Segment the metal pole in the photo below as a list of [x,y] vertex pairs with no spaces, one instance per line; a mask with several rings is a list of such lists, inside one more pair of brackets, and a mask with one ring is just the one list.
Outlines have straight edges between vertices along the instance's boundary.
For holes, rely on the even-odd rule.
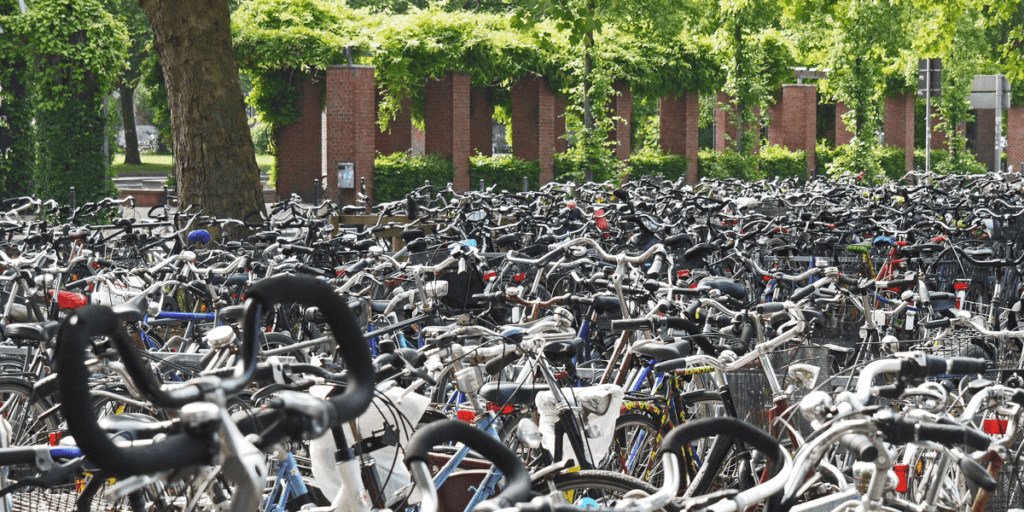
[[70,203],[72,214],[76,208],[76,198],[75,187],[70,187]]
[[996,74],[995,97],[995,111],[994,164],[993,168],[995,172],[1001,172],[1001,157],[1002,149],[1001,145],[1002,133],[1002,110],[1003,106],[1001,101],[1002,95],[1002,77]]
[[926,171],[931,172],[930,161],[931,139],[931,111],[930,107],[931,87],[931,59],[926,59],[925,74],[926,109],[925,115],[926,127],[925,139],[926,145],[925,149],[926,165]]
[[523,181],[523,192],[528,192],[529,188],[529,182],[528,177],[524,176]]
[[480,179],[479,182],[479,191],[482,192],[485,190],[485,184],[484,179]]
[[314,179],[314,204],[317,205],[320,203],[320,179]]

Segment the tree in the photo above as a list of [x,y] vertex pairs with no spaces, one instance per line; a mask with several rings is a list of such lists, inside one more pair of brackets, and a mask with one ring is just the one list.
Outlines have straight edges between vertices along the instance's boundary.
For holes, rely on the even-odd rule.
[[264,209],[262,189],[238,77],[238,70],[232,48],[229,0],[139,0],[140,5],[149,19],[154,35],[154,50],[158,54],[167,89],[174,149],[174,171],[181,204],[200,204],[207,214],[222,217],[240,218],[252,211]]
[[135,119],[134,95],[142,76],[143,64],[148,56],[152,33],[145,15],[134,0],[107,0],[107,10],[122,22],[128,30],[129,39],[128,56],[117,85],[121,103],[121,108],[125,137],[125,165],[141,165]]

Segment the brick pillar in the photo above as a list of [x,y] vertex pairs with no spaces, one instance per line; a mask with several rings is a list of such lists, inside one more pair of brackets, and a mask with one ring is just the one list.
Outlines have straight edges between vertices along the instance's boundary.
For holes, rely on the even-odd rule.
[[277,175],[276,187],[279,198],[286,198],[297,192],[306,202],[314,201],[314,180],[321,178],[322,168],[321,136],[322,132],[322,102],[324,83],[322,79],[307,78],[298,85],[300,95],[299,102],[299,117],[291,123],[283,127],[277,132],[275,143],[276,147]]
[[[376,151],[382,155],[389,155],[398,152],[407,152],[412,148],[411,98],[402,100],[400,109],[396,114],[394,118],[389,121],[387,130],[381,130],[379,124],[375,139]],[[376,108],[379,113],[379,104],[383,99],[382,95],[378,93]]]
[[771,145],[780,146],[784,146],[784,129],[782,121],[784,109],[781,90],[773,94],[774,101],[769,107],[768,143]]
[[440,80],[427,80],[425,92],[425,152],[452,160],[455,170],[454,185],[457,190],[468,190],[470,186],[469,164],[470,148],[470,78],[468,74],[458,73],[450,73]]
[[994,168],[995,136],[995,109],[978,109],[976,112],[976,152],[975,156],[977,161],[986,165],[989,172],[995,172]]
[[535,75],[521,77],[511,88],[512,104],[513,155],[520,160],[529,161],[538,161],[540,165],[540,183],[546,183],[554,179],[554,122],[555,99],[545,79]]
[[817,89],[815,85],[803,84],[784,84],[783,89],[783,101],[784,105],[783,122],[785,133],[784,139],[786,147],[791,150],[803,150],[807,152],[807,166],[809,170],[815,169],[815,146],[817,103]]
[[886,145],[903,148],[905,153],[905,171],[912,171],[914,167],[914,144],[915,104],[916,98],[914,93],[906,93],[886,98],[884,110],[884,140]]
[[1013,105],[1006,111],[1007,117],[1007,169],[1011,164],[1015,172],[1024,172],[1024,105]]
[[631,130],[633,103],[632,93],[628,83],[623,80],[617,80],[612,84],[616,94],[612,99],[611,115],[619,119],[615,120],[614,127],[608,134],[609,140],[616,143],[615,150],[616,158],[621,161],[627,161],[631,153]]
[[355,188],[343,190],[340,200],[341,205],[354,205],[361,178],[366,178],[367,194],[372,199],[375,150],[375,136],[377,132],[375,104],[376,100],[375,71],[373,66],[329,66],[327,70],[327,97],[325,113],[325,137],[326,147],[325,170],[328,184],[327,196],[338,200],[337,165],[342,162],[355,163]]
[[715,150],[721,152],[728,148],[735,148],[737,133],[735,123],[735,110],[736,106],[732,102],[734,98],[723,92],[719,92],[716,99],[717,101],[715,111]]
[[566,153],[568,146],[568,142],[565,138],[566,132],[566,121],[565,116],[567,105],[567,97],[560,95],[555,97],[554,117],[554,144],[556,153]]
[[687,183],[691,185],[697,184],[698,176],[698,162],[699,98],[697,92],[687,92],[682,95],[671,94],[661,99],[659,103],[660,123],[660,142],[664,153],[683,156],[687,158]]
[[846,145],[850,143],[854,137],[854,133],[848,129],[844,120],[843,121],[843,116],[850,112],[851,110],[844,102],[837,102],[835,108],[835,142],[836,146]]
[[478,153],[484,156],[493,156],[493,117],[494,107],[488,99],[485,87],[471,88],[470,97],[470,129],[471,153]]

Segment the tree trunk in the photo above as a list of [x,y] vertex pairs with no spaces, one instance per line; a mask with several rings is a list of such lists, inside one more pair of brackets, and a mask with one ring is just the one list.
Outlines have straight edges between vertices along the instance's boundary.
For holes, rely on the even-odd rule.
[[121,100],[122,119],[125,135],[125,157],[124,164],[129,165],[141,165],[141,160],[139,152],[139,146],[135,120],[133,95],[135,91],[135,87],[129,87],[123,85],[118,88]]
[[206,214],[224,218],[242,219],[247,213],[265,207],[254,148],[248,125],[233,52],[229,16],[229,0],[138,0],[146,14],[154,33],[154,48],[159,57],[167,87],[174,149],[174,170],[181,205],[197,203],[203,207]]

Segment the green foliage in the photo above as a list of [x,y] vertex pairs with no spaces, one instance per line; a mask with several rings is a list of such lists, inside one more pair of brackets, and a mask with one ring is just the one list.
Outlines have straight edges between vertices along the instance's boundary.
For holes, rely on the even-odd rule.
[[512,193],[522,191],[524,177],[529,179],[529,190],[538,190],[540,186],[539,180],[540,170],[539,163],[535,161],[530,162],[519,160],[510,155],[500,155],[490,157],[482,156],[470,157],[470,167],[471,187],[476,188],[480,179],[484,180],[485,188],[496,184],[495,191],[507,190]]
[[808,177],[806,151],[791,151],[780,146],[770,145],[765,144],[760,148],[758,156],[760,171],[763,176],[768,179],[775,178],[784,179],[792,177],[797,177],[801,183],[806,182]]
[[417,156],[411,157],[404,153],[395,153],[391,155],[378,156],[375,161],[374,178],[374,198],[378,203],[396,201],[404,198],[406,194],[417,188],[422,187],[425,180],[429,180],[431,184],[439,188],[443,187],[452,182],[454,177],[454,170],[451,161],[433,155]]
[[[971,153],[959,152],[959,158],[955,156],[951,157],[950,152],[945,150],[933,149],[931,152],[931,163],[932,171],[942,175],[955,174],[982,174],[987,173],[987,169],[986,165],[977,161]],[[924,149],[916,149],[914,153],[914,167],[920,169],[925,169],[925,163],[926,157]]]
[[661,153],[661,148],[648,146],[632,154],[625,172],[629,175],[630,179],[634,180],[646,175],[657,175],[673,181],[686,174],[688,161],[685,157]]
[[0,134],[6,133],[12,141],[12,146],[0,153],[0,196],[11,197],[26,195],[32,193],[32,179],[35,162],[35,133],[33,125],[33,113],[29,89],[25,82],[30,79],[25,57],[19,52],[12,49],[6,53],[0,51],[0,75],[6,74],[6,78],[3,82],[4,88],[0,93]]
[[620,163],[609,150],[605,149],[589,155],[575,146],[565,153],[556,153],[554,160],[554,170],[555,180],[561,182],[575,181],[580,183],[584,182],[586,168],[589,165],[593,172],[593,181],[602,182],[614,180],[622,171]]
[[698,174],[702,178],[721,179],[736,178],[748,181],[756,181],[763,178],[757,167],[757,155],[744,154],[728,149],[722,153],[711,150],[703,150],[699,152]]
[[258,122],[251,127],[251,133],[256,154],[273,154],[273,137],[268,126]]
[[[819,141],[816,150],[816,161],[819,174],[827,174],[834,177],[846,175],[855,177],[864,171],[865,167],[856,167],[859,163],[866,160],[872,163],[872,174],[864,174],[870,176],[877,182],[883,179],[899,180],[906,174],[905,167],[905,154],[903,149],[893,146],[875,145],[867,146],[870,152],[866,158],[862,156],[858,158],[849,155],[853,144],[831,148]],[[852,169],[858,169],[855,173]]]
[[[35,182],[37,194],[45,199],[52,198],[66,204],[69,199],[69,187],[75,187],[78,201],[83,202],[110,196],[116,190],[107,176],[109,165],[103,154],[105,123],[101,110],[102,99],[113,87],[125,58],[129,40],[125,28],[103,9],[103,5],[97,0],[38,0],[26,14],[0,17],[0,25],[17,35],[28,58],[31,80],[34,85],[33,102],[37,141]],[[9,46],[15,38],[0,40],[0,54],[11,50]]]
[[144,87],[142,89],[145,100],[141,102],[148,106],[152,113],[152,121],[158,129],[159,139],[168,147],[172,146],[172,135],[170,125],[170,112],[167,91],[162,68],[156,52],[150,52],[149,56],[143,64],[143,75],[142,82]]

